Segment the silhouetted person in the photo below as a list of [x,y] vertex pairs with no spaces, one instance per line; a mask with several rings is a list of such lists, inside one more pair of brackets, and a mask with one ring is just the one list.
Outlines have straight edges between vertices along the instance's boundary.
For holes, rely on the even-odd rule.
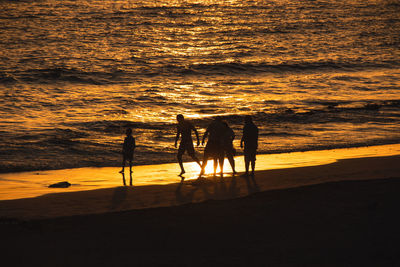
[[[126,136],[124,140],[122,152],[123,156],[122,166],[122,170],[119,172],[123,174],[124,172],[125,165],[126,161],[129,161],[129,164],[130,174],[132,173],[132,165],[134,150],[136,146],[135,142],[135,138],[132,135],[132,129],[127,127],[126,132]],[[132,185],[132,176],[130,175],[130,185]],[[124,185],[125,183],[125,178],[124,180]],[[124,174],[123,177],[124,179]]]
[[191,134],[193,129],[197,139],[197,145],[198,147],[200,143],[199,140],[199,136],[197,131],[194,126],[190,122],[185,120],[183,115],[182,114],[178,114],[176,118],[178,122],[177,129],[177,133],[175,141],[175,147],[177,147],[177,143],[179,139],[180,135],[181,137],[181,141],[178,150],[177,158],[181,171],[180,176],[184,174],[185,172],[183,165],[182,158],[182,157],[186,150],[187,152],[199,165],[201,167],[200,161],[198,159],[195,154],[195,152],[193,144],[192,136]]
[[231,166],[234,175],[235,174],[236,174],[235,168],[235,164],[234,157],[236,153],[236,151],[234,147],[233,146],[233,141],[235,137],[234,131],[229,126],[226,122],[223,122],[225,128],[222,143],[223,141],[223,148],[226,155]]
[[200,176],[203,174],[209,158],[214,158],[214,176],[216,173],[217,166],[219,162],[221,177],[223,174],[224,150],[223,147],[223,139],[225,130],[225,126],[222,122],[221,118],[218,115],[211,123],[206,130],[203,136],[202,141],[203,146],[205,141],[208,135],[208,141],[206,146],[204,150],[203,164],[201,169]]
[[252,174],[253,175],[254,175],[256,156],[256,154],[258,146],[258,127],[253,123],[252,118],[250,115],[246,115],[244,119],[245,123],[243,130],[243,133],[241,141],[241,146],[243,149],[243,142],[244,144],[244,150],[245,170],[245,174],[248,175],[249,173],[249,165],[251,162]]

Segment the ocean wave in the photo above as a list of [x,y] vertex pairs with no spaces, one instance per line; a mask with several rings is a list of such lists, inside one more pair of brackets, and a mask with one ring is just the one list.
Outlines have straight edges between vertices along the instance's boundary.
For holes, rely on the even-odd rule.
[[[243,120],[245,115],[252,115],[254,121],[260,124],[277,123],[303,124],[314,123],[337,123],[348,122],[356,124],[374,122],[385,123],[383,122],[392,123],[400,120],[400,99],[392,99],[394,100],[374,101],[311,101],[314,103],[305,111],[303,107],[293,108],[288,108],[284,107],[266,112],[262,111],[255,112],[245,111],[241,114],[222,114],[190,119],[198,127],[205,128],[216,116],[220,117],[231,125],[243,125]],[[175,129],[176,124],[173,122],[156,122],[152,121],[146,122],[138,122],[127,120],[101,120],[97,121],[93,121],[74,123],[64,123],[64,127],[70,127],[78,129],[83,132],[88,131],[108,133],[123,133],[125,128],[130,127],[134,129],[165,131],[170,131]],[[217,109],[205,108],[198,111],[201,113],[214,113],[218,111]],[[70,136],[75,134],[66,132]],[[78,135],[83,133],[74,133]]]
[[224,73],[252,73],[269,72],[273,73],[288,72],[298,72],[318,70],[318,71],[327,70],[350,69],[386,68],[399,67],[400,63],[396,61],[374,62],[344,62],[324,61],[319,62],[290,63],[275,64],[255,63],[222,63],[200,64],[195,64],[191,65],[186,69],[192,71],[195,73],[209,74]]
[[[392,123],[400,120],[400,100],[396,99],[395,100],[373,101],[313,101],[313,107],[309,106],[306,110],[302,107],[294,108],[288,108],[284,107],[266,112],[261,111],[253,113],[218,115],[224,120],[232,124],[241,124],[245,115],[253,115],[253,120],[261,124],[276,123],[306,124],[317,123],[342,123],[342,122],[359,124],[373,122],[386,123]],[[196,119],[195,122],[201,125],[211,121],[216,116],[213,116],[202,119]],[[393,108],[395,112],[388,115]]]
[[72,123],[64,123],[65,126],[80,129],[84,131],[100,132],[105,133],[113,133],[120,134],[124,132],[126,128],[131,127],[129,128],[148,130],[157,130],[170,129],[171,127],[175,127],[175,124],[160,122],[159,123],[155,122],[143,123],[145,122],[137,122],[126,120],[98,120],[100,121],[95,121]]
[[124,73],[119,71],[111,72],[104,72],[86,71],[70,68],[48,68],[46,69],[34,69],[22,71],[8,72],[4,73],[0,72],[0,84],[19,83],[32,83],[47,84],[57,82],[65,82],[83,84],[104,85],[106,84],[121,83],[127,80],[122,77],[124,75],[132,75],[129,73]]
[[[136,70],[120,70],[109,72],[91,71],[87,71],[70,68],[58,68],[34,69],[22,71],[7,72],[0,72],[0,84],[4,84],[20,82],[41,83],[51,83],[59,81],[64,82],[101,85],[105,84],[126,83],[134,81],[141,77],[170,76],[192,76],[235,75],[240,74],[251,75],[263,73],[303,72],[316,71],[344,70],[381,69],[388,69],[400,67],[400,62],[394,61],[370,62],[345,62],[323,61],[321,62],[285,63],[277,64],[255,63],[241,63],[237,62],[227,63],[209,63],[182,65],[169,64],[152,67],[145,65],[147,64],[136,66]],[[350,78],[339,78],[337,79],[348,79]]]
[[0,84],[12,84],[18,82],[18,80],[14,77],[11,75],[7,73],[1,73],[0,71]]

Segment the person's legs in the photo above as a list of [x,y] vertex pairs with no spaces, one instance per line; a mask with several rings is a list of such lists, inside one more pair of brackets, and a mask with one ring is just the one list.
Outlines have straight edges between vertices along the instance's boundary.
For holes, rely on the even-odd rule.
[[121,172],[123,181],[123,185],[126,186],[126,183],[125,176],[124,172]]
[[232,169],[234,175],[235,173],[236,175],[235,167],[235,163],[234,158],[232,153],[228,151],[227,153],[227,157]]
[[180,143],[178,151],[177,158],[179,165],[181,169],[181,173],[178,175],[181,175],[185,173],[185,171],[183,165],[182,157],[186,149],[185,144],[181,143]]
[[188,147],[188,152],[189,156],[191,156],[194,161],[201,167],[202,167],[202,166],[200,162],[195,153],[193,145],[189,148]]
[[205,168],[207,164],[208,159],[209,159],[211,154],[210,153],[210,146],[208,142],[204,150],[203,160],[202,162],[200,176],[204,174]]
[[252,171],[252,175],[254,176],[255,168],[256,155],[256,151],[255,149],[251,151],[251,159],[250,159]]
[[254,177],[255,167],[255,160],[253,160],[251,162],[252,174]]
[[200,176],[204,174],[204,171],[207,164],[208,158],[207,152],[205,151],[203,156],[203,160],[202,162]]
[[131,174],[132,172],[132,165],[133,159],[130,159],[129,162],[129,168]]
[[195,154],[194,154],[191,156],[194,161],[201,167],[202,167],[202,166],[199,160]]
[[122,171],[121,169],[120,173],[124,173],[124,169],[126,160],[125,154],[123,157],[122,164]]
[[249,166],[250,162],[249,157],[245,151],[244,157],[245,165],[245,174],[248,175],[249,170]]
[[214,177],[216,175],[216,171],[218,166],[218,158],[214,156],[213,159],[214,174]]
[[185,173],[185,171],[183,165],[182,157],[183,153],[179,153],[179,151],[177,157],[178,161],[181,171],[182,172],[178,175],[181,175]]
[[223,176],[223,172],[224,158],[224,153],[222,153],[219,155],[218,162],[219,160],[220,169],[220,173],[221,177]]

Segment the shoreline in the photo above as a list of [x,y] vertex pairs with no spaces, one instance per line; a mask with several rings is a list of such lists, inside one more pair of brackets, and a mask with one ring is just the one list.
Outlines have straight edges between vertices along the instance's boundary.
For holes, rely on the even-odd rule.
[[[0,174],[0,201],[7,200],[37,197],[55,193],[64,193],[93,190],[120,187],[122,184],[122,178],[118,167],[93,167],[89,168],[80,168],[57,170],[26,172],[16,173]],[[354,148],[338,149],[315,151],[257,155],[256,171],[323,165],[344,159],[400,155],[400,144],[388,145]],[[181,182],[181,177],[176,175],[180,172],[178,163],[134,166],[132,178],[134,187],[137,188],[142,186],[176,184]],[[184,178],[186,182],[197,180],[200,169],[196,163],[192,162],[185,162],[184,164],[186,171]],[[68,188],[48,188],[48,185],[64,181],[67,181],[73,185]],[[235,157],[236,169],[239,173],[244,170],[244,164],[242,155]],[[232,178],[232,171],[227,160],[225,160],[224,169],[224,177],[228,178]],[[207,179],[212,178],[212,164],[210,161],[205,172],[208,172]],[[124,176],[128,184],[130,178],[127,170]]]
[[201,180],[190,180],[179,183],[160,185],[152,185],[128,187],[121,186],[94,190],[49,194],[34,198],[7,200],[0,201],[0,217],[24,220],[40,219],[104,213],[142,209],[177,206],[184,204],[203,202],[209,200],[219,200],[241,198],[259,192],[300,187],[331,182],[358,180],[368,180],[394,178],[399,177],[400,169],[400,155],[395,156],[346,159],[323,165],[257,171],[254,179],[250,177],[244,178],[240,176],[214,177],[207,177]]

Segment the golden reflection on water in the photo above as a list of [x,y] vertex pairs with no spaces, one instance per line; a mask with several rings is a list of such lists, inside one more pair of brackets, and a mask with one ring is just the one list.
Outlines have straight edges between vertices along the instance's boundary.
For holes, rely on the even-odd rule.
[[[54,193],[80,191],[114,187],[122,185],[122,176],[118,172],[121,168],[111,167],[95,168],[83,168],[16,173],[0,174],[0,200],[34,197],[46,194]],[[257,156],[256,170],[265,170],[312,166],[332,163],[340,159],[382,156],[400,155],[400,144],[388,145],[368,147],[318,151],[298,152],[278,154],[262,155]],[[144,186],[177,183],[181,182],[181,178],[177,175],[180,171],[178,163],[170,163],[168,164],[134,166],[133,171],[133,186]],[[193,162],[184,163],[185,170],[184,179],[186,181],[197,179],[200,171],[199,166]],[[48,185],[62,181],[68,181],[73,185],[69,188],[62,189],[52,188],[47,188]],[[236,170],[240,172],[244,171],[243,157],[240,156],[235,158]],[[207,165],[205,179],[212,177],[213,169],[213,162],[210,160]],[[231,169],[227,160],[225,160],[224,169],[224,176],[231,176]],[[125,174],[129,181],[129,174],[127,170]]]

